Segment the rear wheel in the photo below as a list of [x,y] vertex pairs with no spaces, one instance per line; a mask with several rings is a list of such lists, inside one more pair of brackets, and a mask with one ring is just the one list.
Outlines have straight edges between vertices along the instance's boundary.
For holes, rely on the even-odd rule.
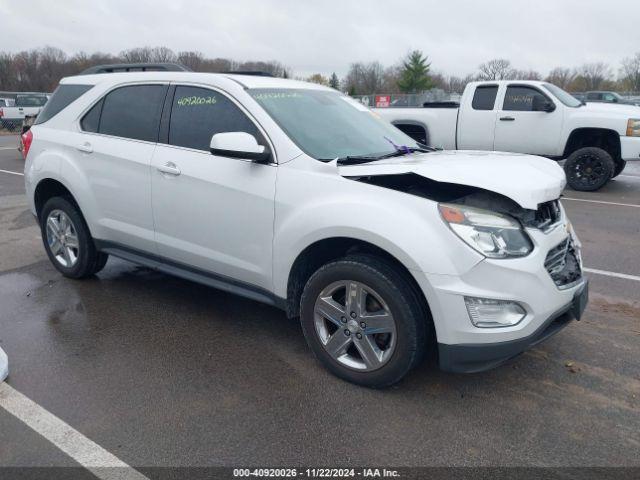
[[77,206],[66,198],[54,197],[46,202],[40,214],[40,224],[44,246],[48,256],[55,268],[65,276],[71,278],[83,278],[99,272],[105,265],[108,259],[108,255],[97,251],[87,226]]
[[417,294],[406,278],[392,266],[376,257],[364,255],[346,257],[323,266],[311,276],[305,287],[301,301],[301,321],[304,333],[310,348],[325,367],[340,378],[365,386],[381,388],[397,383],[423,358],[426,344],[426,319]]
[[575,151],[570,155],[565,163],[564,168],[569,186],[573,189],[579,191],[593,191],[598,190],[604,186],[610,179],[614,172],[614,162],[610,154],[604,150],[596,147],[586,147]]

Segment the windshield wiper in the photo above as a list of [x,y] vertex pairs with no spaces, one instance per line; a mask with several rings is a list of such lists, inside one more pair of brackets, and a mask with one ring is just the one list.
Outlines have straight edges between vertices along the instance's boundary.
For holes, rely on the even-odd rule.
[[367,163],[374,161],[403,156],[408,154],[421,152],[422,153],[428,153],[438,150],[432,147],[415,147],[401,146],[396,151],[376,156],[367,155],[359,156],[351,156],[341,157],[337,159],[337,163],[341,165],[353,165]]

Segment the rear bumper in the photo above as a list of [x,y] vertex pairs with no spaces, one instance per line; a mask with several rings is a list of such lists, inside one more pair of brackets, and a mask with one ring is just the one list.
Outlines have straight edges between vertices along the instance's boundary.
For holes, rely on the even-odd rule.
[[577,306],[575,301],[567,305],[550,317],[533,333],[526,337],[508,341],[496,343],[470,344],[458,344],[450,345],[439,343],[438,347],[440,368],[445,371],[460,373],[473,373],[488,370],[498,366],[513,358],[557,333],[575,319],[579,319],[588,297],[588,285],[586,281],[583,286],[576,294],[577,299],[584,290],[584,304],[581,308]]
[[623,160],[640,160],[640,137],[620,136],[621,144],[621,156]]

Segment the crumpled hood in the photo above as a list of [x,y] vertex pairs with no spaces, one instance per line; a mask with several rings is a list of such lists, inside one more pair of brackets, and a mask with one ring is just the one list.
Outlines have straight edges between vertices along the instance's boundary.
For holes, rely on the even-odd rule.
[[536,210],[539,204],[559,198],[566,184],[566,178],[563,169],[554,161],[545,158],[528,155],[498,152],[470,151],[438,151],[430,153],[418,154],[402,157],[396,157],[358,165],[338,166],[339,174],[345,177],[357,177],[413,173],[435,181],[476,187],[498,193],[510,198],[524,208]]

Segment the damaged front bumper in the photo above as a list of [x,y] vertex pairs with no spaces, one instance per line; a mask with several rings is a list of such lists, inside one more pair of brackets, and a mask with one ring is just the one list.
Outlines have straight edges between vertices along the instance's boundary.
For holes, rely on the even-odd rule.
[[456,345],[438,344],[439,360],[440,368],[445,371],[460,373],[472,373],[479,372],[494,368],[513,358],[557,333],[566,326],[574,319],[580,320],[588,301],[588,282],[584,282],[575,294],[572,302],[564,307],[545,321],[535,332],[525,337],[504,342],[483,344],[460,344]]
[[[527,257],[508,259],[485,259],[460,275],[449,275],[429,273],[417,274],[416,278],[429,302],[437,337],[441,368],[448,371],[463,372],[475,372],[492,368],[515,356],[557,332],[574,318],[580,318],[588,300],[588,284],[583,276],[580,244],[563,212],[559,220],[547,230],[532,228],[527,229],[535,248]],[[522,312],[523,318],[506,321],[490,322],[491,309],[482,323],[478,321],[477,311],[473,314],[468,309],[468,298],[491,301],[498,305],[518,305],[511,311]]]

